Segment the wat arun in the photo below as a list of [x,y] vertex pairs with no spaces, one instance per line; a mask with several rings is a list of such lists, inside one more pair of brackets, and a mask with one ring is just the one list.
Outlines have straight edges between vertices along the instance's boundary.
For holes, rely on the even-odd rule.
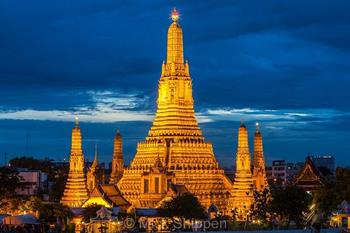
[[105,184],[104,174],[98,172],[99,168],[96,149],[95,158],[86,175],[84,171],[84,159],[80,126],[77,119],[72,132],[72,138],[68,177],[61,203],[71,208],[80,208],[94,203],[104,205],[108,208],[119,203],[113,203],[106,197],[112,193],[107,190],[113,189],[113,197],[118,196],[118,200],[123,200],[124,206],[131,206],[131,209],[140,208],[159,208],[164,201],[171,200],[174,196],[189,192],[195,195],[206,210],[213,209],[220,211],[223,215],[231,215],[235,214],[237,218],[243,220],[247,218],[252,204],[254,204],[253,191],[260,192],[268,188],[265,169],[262,137],[258,124],[254,136],[254,147],[253,170],[251,166],[251,158],[249,148],[247,127],[242,123],[238,131],[236,158],[236,170],[233,182],[224,173],[215,157],[212,144],[206,141],[195,117],[194,102],[192,91],[192,81],[189,71],[189,64],[184,60],[183,37],[182,29],[179,23],[179,14],[175,9],[172,13],[172,23],[168,29],[167,42],[167,59],[162,65],[160,78],[158,85],[157,111],[152,125],[145,140],[138,143],[135,156],[128,167],[124,167],[121,135],[118,129],[114,138],[114,147],[112,159],[112,169],[108,180],[109,184]]
[[196,196],[204,207],[214,205],[224,212],[227,208],[229,199],[231,195],[232,183],[224,174],[224,170],[220,168],[213,151],[212,143],[206,142],[195,116],[194,103],[192,92],[192,82],[189,71],[189,63],[184,61],[183,36],[182,28],[179,23],[179,14],[175,9],[171,16],[173,22],[168,29],[167,42],[167,60],[162,64],[161,75],[158,85],[157,111],[151,128],[145,140],[138,143],[136,154],[128,168],[124,169],[124,175],[117,184],[124,197],[135,207],[142,207],[146,208],[157,207],[165,200],[171,186],[182,187]]

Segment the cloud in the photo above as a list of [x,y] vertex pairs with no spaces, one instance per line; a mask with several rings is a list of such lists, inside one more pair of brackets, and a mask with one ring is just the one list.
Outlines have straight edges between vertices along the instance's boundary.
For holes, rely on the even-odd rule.
[[69,110],[60,110],[54,109],[46,110],[28,109],[12,110],[4,109],[0,111],[0,119],[32,120],[70,121],[76,116],[79,116],[81,121],[90,122],[108,122],[131,121],[150,121],[154,118],[150,112],[145,110],[148,108],[148,97],[138,93],[123,93],[116,91],[93,91],[91,90],[84,93],[90,104],[77,106]]
[[327,121],[340,116],[348,115],[349,113],[340,112],[332,109],[268,109],[258,109],[244,108],[240,109],[224,108],[218,108],[214,109],[208,109],[200,114],[204,115],[210,119],[218,121],[220,120],[243,121],[295,121],[296,123],[306,121],[315,121],[322,120]]

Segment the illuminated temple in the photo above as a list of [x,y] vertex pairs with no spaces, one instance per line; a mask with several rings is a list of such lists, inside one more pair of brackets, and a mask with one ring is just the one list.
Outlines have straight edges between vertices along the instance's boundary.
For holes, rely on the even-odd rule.
[[101,204],[108,208],[116,206],[123,206],[123,209],[146,208],[157,208],[165,201],[169,200],[175,196],[187,192],[194,194],[206,209],[215,209],[226,215],[236,212],[239,219],[245,219],[253,202],[253,191],[263,191],[268,185],[266,179],[262,137],[258,126],[254,136],[254,149],[253,170],[251,166],[248,138],[248,131],[243,122],[238,131],[238,141],[236,155],[236,170],[233,182],[224,174],[224,170],[220,168],[213,151],[212,143],[206,142],[195,116],[194,103],[192,92],[192,82],[189,71],[189,63],[184,61],[183,38],[183,33],[178,21],[179,15],[175,9],[172,14],[172,23],[168,29],[167,42],[167,60],[162,64],[161,75],[158,85],[157,111],[152,125],[145,140],[138,143],[136,154],[128,167],[124,168],[122,148],[122,139],[118,130],[115,136],[111,172],[107,185],[105,184],[104,173],[99,173],[99,168],[96,148],[94,161],[88,170],[86,179],[84,172],[84,159],[81,142],[81,131],[77,121],[72,133],[72,145],[68,178],[61,203],[69,207],[85,207],[91,204]]
[[205,141],[195,116],[194,109],[194,102],[192,94],[192,82],[189,71],[189,64],[184,62],[183,45],[183,34],[182,29],[178,22],[178,14],[175,9],[172,14],[173,21],[168,30],[167,53],[167,60],[163,63],[158,88],[157,110],[155,118],[146,140],[138,143],[136,154],[129,167],[124,170],[123,176],[118,185],[125,198],[136,207],[157,207],[166,196],[171,184],[183,185],[187,190],[195,195],[206,208],[213,204],[224,210],[227,206],[232,184],[219,167],[218,162],[214,156],[212,144]]

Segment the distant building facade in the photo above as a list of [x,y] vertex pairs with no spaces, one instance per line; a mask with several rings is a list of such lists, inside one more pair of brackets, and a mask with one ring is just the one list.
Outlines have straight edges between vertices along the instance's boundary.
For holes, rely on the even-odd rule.
[[285,160],[274,160],[273,162],[272,160],[272,165],[268,167],[267,166],[266,172],[268,181],[271,183],[280,183],[284,186],[287,182],[287,165]]
[[23,187],[16,190],[16,194],[19,195],[29,196],[36,195],[44,191],[47,191],[48,187],[48,174],[38,170],[18,169],[19,174],[17,175],[22,178],[21,183],[25,185]]

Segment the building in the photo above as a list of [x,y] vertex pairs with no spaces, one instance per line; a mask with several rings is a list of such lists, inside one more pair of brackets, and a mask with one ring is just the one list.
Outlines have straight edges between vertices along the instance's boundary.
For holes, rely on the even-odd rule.
[[267,168],[267,177],[270,183],[276,183],[284,185],[287,183],[287,166],[285,160],[276,160],[272,161],[272,166],[268,167]]
[[82,149],[82,142],[81,131],[79,125],[78,119],[76,118],[75,126],[72,131],[71,154],[70,152],[69,170],[68,177],[65,188],[64,193],[61,199],[61,203],[66,206],[71,207],[81,207],[88,198],[88,192],[86,184],[86,177],[84,171],[84,157]]
[[45,173],[39,170],[18,169],[17,169],[18,173],[19,172],[18,176],[21,177],[21,183],[25,185],[23,187],[16,190],[16,194],[19,195],[29,196],[36,195],[45,191],[48,191],[48,177],[47,173]]
[[223,212],[227,211],[228,202],[233,184],[224,174],[215,157],[212,144],[206,141],[196,119],[194,112],[194,102],[192,94],[192,81],[190,75],[188,61],[184,62],[183,45],[183,34],[182,29],[178,21],[179,17],[178,13],[175,9],[172,13],[172,23],[168,29],[167,54],[167,60],[162,65],[161,75],[158,86],[157,110],[153,124],[145,140],[138,143],[136,154],[128,168],[124,169],[123,177],[118,183],[119,188],[126,199],[135,207],[155,208],[166,195],[166,191],[171,184],[183,184],[189,192],[193,193],[206,208],[213,204]]
[[346,201],[344,200],[338,205],[336,210],[332,212],[332,213],[330,221],[330,225],[333,227],[348,227],[346,228],[350,229],[350,204]]
[[[224,215],[230,215],[236,212],[239,219],[244,220],[248,215],[251,206],[254,202],[253,193],[254,189],[262,191],[267,186],[262,136],[258,126],[255,132],[254,143],[254,162],[252,168],[248,139],[248,130],[242,122],[238,130],[238,141],[236,157],[236,170],[233,182],[228,178],[215,157],[212,144],[206,141],[196,119],[194,109],[194,101],[192,93],[192,80],[190,76],[188,61],[184,62],[183,45],[183,33],[178,21],[179,17],[178,13],[175,9],[172,13],[172,23],[168,29],[167,44],[167,60],[162,65],[161,76],[158,85],[157,109],[153,123],[145,140],[138,143],[136,154],[128,167],[124,168],[122,149],[122,139],[118,130],[115,136],[112,165],[108,185],[98,180],[96,171],[98,167],[97,152],[95,154],[95,158],[88,170],[86,179],[84,171],[84,157],[81,142],[81,131],[77,120],[72,133],[72,146],[70,158],[68,178],[61,203],[69,207],[85,207],[91,204],[97,203],[109,208],[119,205],[130,206],[129,211],[144,209],[157,209],[165,202],[182,193],[189,192],[196,196],[201,204],[214,216],[218,212]],[[126,202],[121,203],[112,201],[114,196]],[[81,221],[77,217],[75,221]]]
[[130,205],[121,194],[117,186],[113,184],[99,184],[89,193],[89,197],[88,200],[84,203],[82,207],[86,207],[90,205],[97,204],[103,206],[107,208],[119,207],[125,211],[130,207]]
[[[313,163],[319,170],[323,170],[327,169],[330,173],[334,175],[335,173],[335,158],[332,156],[312,156],[311,158],[313,162]],[[323,171],[326,172],[328,171]]]

